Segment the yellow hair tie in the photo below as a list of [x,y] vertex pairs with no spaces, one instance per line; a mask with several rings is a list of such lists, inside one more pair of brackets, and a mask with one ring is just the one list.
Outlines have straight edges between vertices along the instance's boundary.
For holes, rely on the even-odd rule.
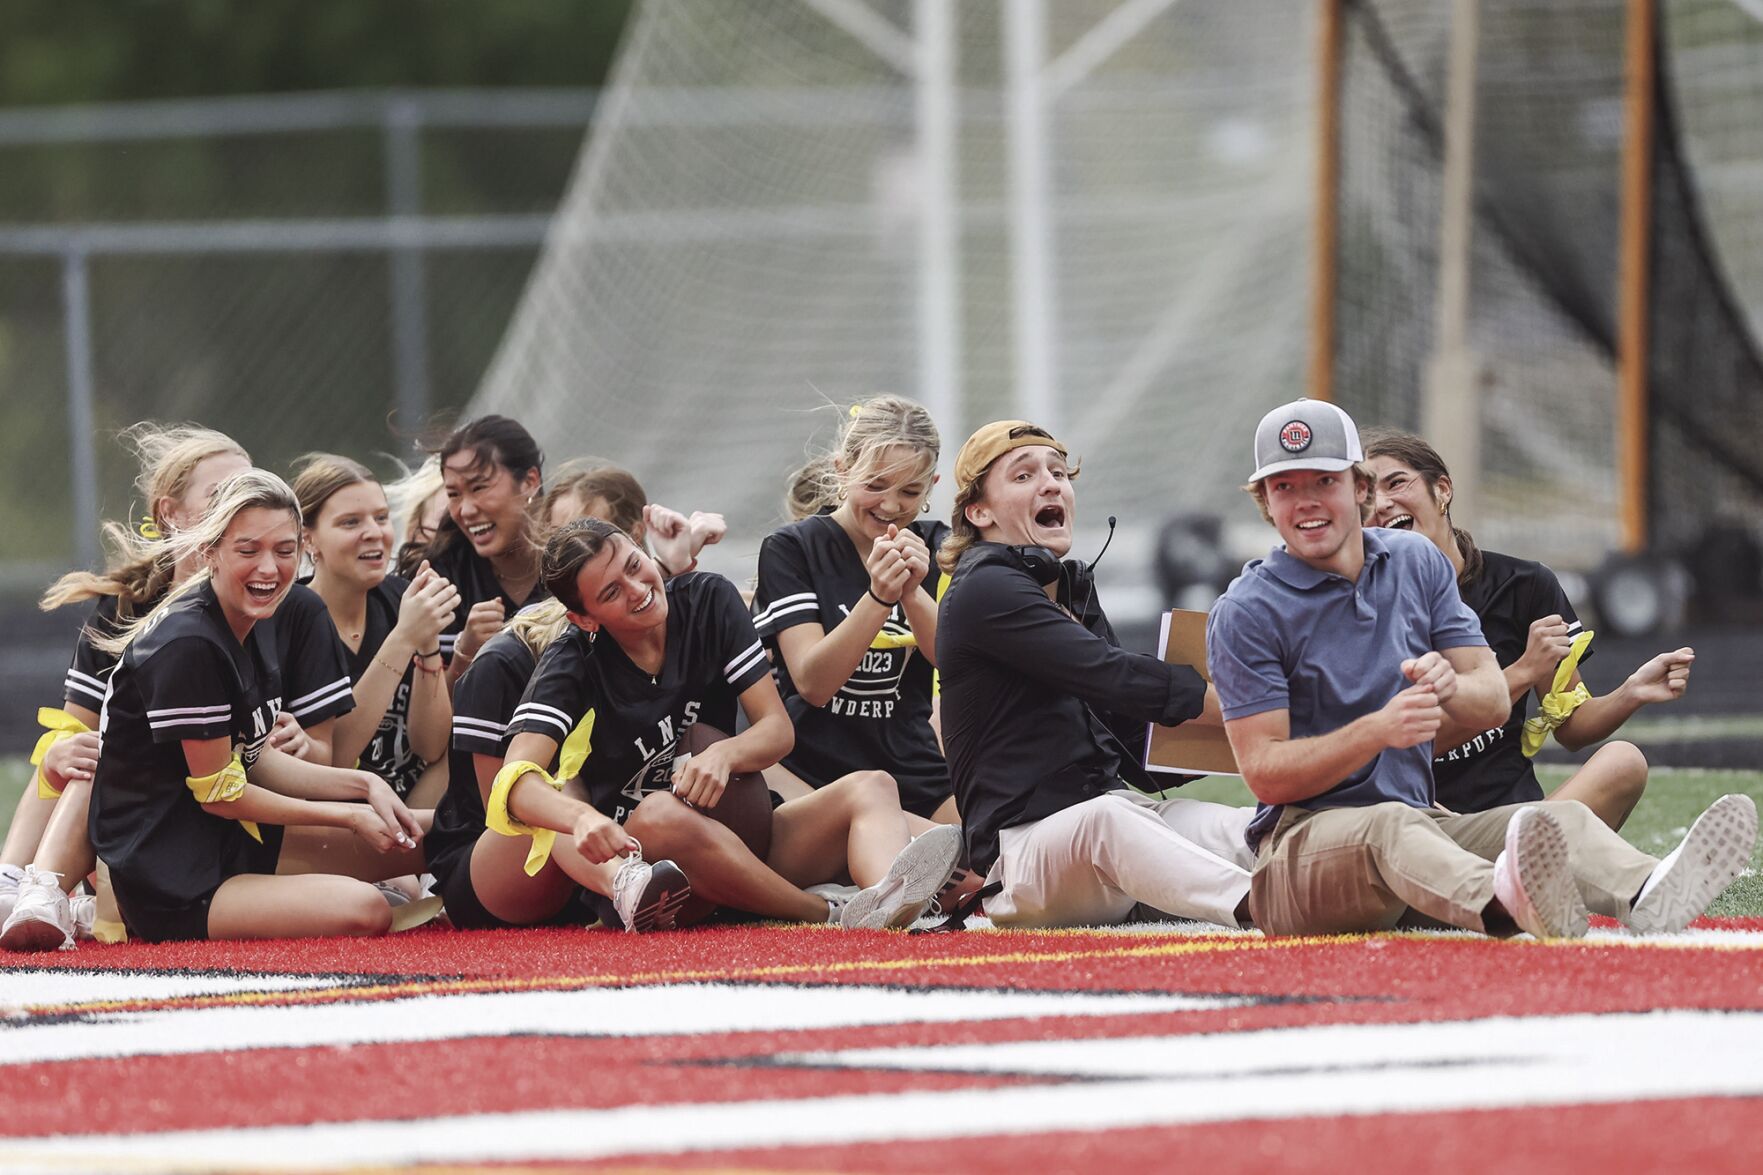
[[[244,793],[248,782],[244,766],[236,753],[223,768],[209,775],[186,777],[186,785],[201,805],[235,803]],[[261,844],[263,839],[257,822],[242,819],[237,822],[255,840]]]
[[142,538],[151,541],[157,541],[163,538],[163,534],[159,528],[153,515],[149,514],[143,516],[137,529]]
[[563,785],[538,764],[530,761],[514,761],[504,765],[495,778],[486,806],[486,828],[506,836],[530,836],[533,840],[523,869],[528,876],[536,875],[549,858],[556,835],[555,831],[528,825],[514,818],[508,808],[509,795],[515,783],[528,774],[536,774],[548,785],[560,791]]
[[1583,682],[1569,689],[1568,685],[1577,670],[1578,665],[1594,634],[1591,630],[1585,630],[1573,639],[1568,653],[1557,668],[1550,691],[1541,698],[1539,714],[1526,720],[1521,735],[1521,751],[1526,758],[1534,757],[1542,747],[1550,734],[1563,724],[1577,709],[1592,697]]
[[861,414],[863,407],[863,403],[855,403],[850,406],[848,414],[850,418],[855,419]]
[[63,709],[43,707],[38,710],[37,721],[47,731],[38,740],[28,762],[39,769],[35,774],[38,798],[50,800],[58,798],[61,792],[52,786],[40,766],[47,752],[58,743],[82,733],[89,733],[91,729],[78,718]]

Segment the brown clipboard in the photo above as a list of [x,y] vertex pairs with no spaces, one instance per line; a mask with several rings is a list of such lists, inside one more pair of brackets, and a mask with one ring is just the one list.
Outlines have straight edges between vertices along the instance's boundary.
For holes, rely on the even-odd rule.
[[[1190,722],[1177,727],[1150,724],[1144,766],[1153,774],[1187,775],[1208,774],[1240,774],[1223,726],[1207,726]],[[1158,646],[1159,654],[1166,663],[1186,665],[1193,668],[1207,681],[1211,680],[1206,661],[1206,612],[1173,609],[1162,616]]]

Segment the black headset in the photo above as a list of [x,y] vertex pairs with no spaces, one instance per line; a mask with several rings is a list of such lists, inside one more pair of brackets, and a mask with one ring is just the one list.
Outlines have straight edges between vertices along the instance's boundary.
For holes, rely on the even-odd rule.
[[1060,581],[1061,577],[1069,573],[1071,577],[1069,584],[1074,587],[1089,575],[1090,597],[1094,595],[1093,566],[1099,562],[1111,542],[1117,523],[1117,518],[1111,514],[1108,518],[1108,535],[1095,560],[1086,565],[1082,559],[1060,560],[1049,548],[1034,545],[1006,546],[1022,567],[1040,586],[1045,587]]

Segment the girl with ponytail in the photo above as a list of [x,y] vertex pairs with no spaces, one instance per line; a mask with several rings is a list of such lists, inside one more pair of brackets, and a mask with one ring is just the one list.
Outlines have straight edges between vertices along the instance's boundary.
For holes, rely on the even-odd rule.
[[[1362,437],[1367,464],[1375,478],[1371,525],[1418,531],[1433,541],[1457,569],[1461,597],[1476,613],[1505,677],[1513,708],[1503,726],[1484,731],[1454,728],[1448,718],[1435,739],[1434,774],[1439,804],[1463,814],[1544,798],[1530,759],[1550,728],[1562,746],[1574,752],[1608,738],[1642,705],[1676,699],[1685,689],[1695,652],[1687,647],[1655,656],[1609,694],[1594,696],[1583,686],[1576,663],[1591,655],[1590,640],[1553,572],[1544,564],[1478,548],[1470,533],[1452,522],[1453,485],[1447,467],[1435,449],[1419,436],[1385,430],[1369,430]],[[1619,829],[1645,790],[1649,765],[1633,743],[1605,742],[1549,799],[1582,801],[1613,829]],[[1526,722],[1528,695],[1535,693],[1547,720]],[[1556,679],[1563,662],[1571,657],[1575,666],[1558,687]]]
[[[170,560],[198,567],[148,612],[119,623],[93,645],[118,659],[107,683],[99,727],[103,744],[93,781],[89,825],[92,847],[109,867],[121,916],[131,936],[150,940],[379,933],[389,928],[391,911],[377,890],[361,881],[335,875],[274,876],[286,825],[348,829],[365,841],[386,877],[412,872],[420,825],[384,782],[369,774],[304,762],[275,748],[270,737],[285,692],[268,626],[292,586],[298,558],[299,514],[292,491],[272,474],[249,468],[222,482],[206,515],[166,539]],[[71,926],[47,909],[20,921],[32,893],[22,893],[4,937],[11,949],[50,949],[71,943]]]

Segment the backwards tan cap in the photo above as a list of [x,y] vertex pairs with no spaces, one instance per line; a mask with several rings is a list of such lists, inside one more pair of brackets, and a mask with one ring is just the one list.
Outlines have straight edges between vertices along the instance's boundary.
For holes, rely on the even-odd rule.
[[970,436],[959,451],[954,468],[955,488],[958,496],[962,495],[976,482],[982,478],[990,465],[1005,453],[1021,448],[1033,446],[1047,446],[1056,450],[1063,457],[1069,457],[1065,446],[1044,429],[1023,420],[1004,420],[984,425]]

